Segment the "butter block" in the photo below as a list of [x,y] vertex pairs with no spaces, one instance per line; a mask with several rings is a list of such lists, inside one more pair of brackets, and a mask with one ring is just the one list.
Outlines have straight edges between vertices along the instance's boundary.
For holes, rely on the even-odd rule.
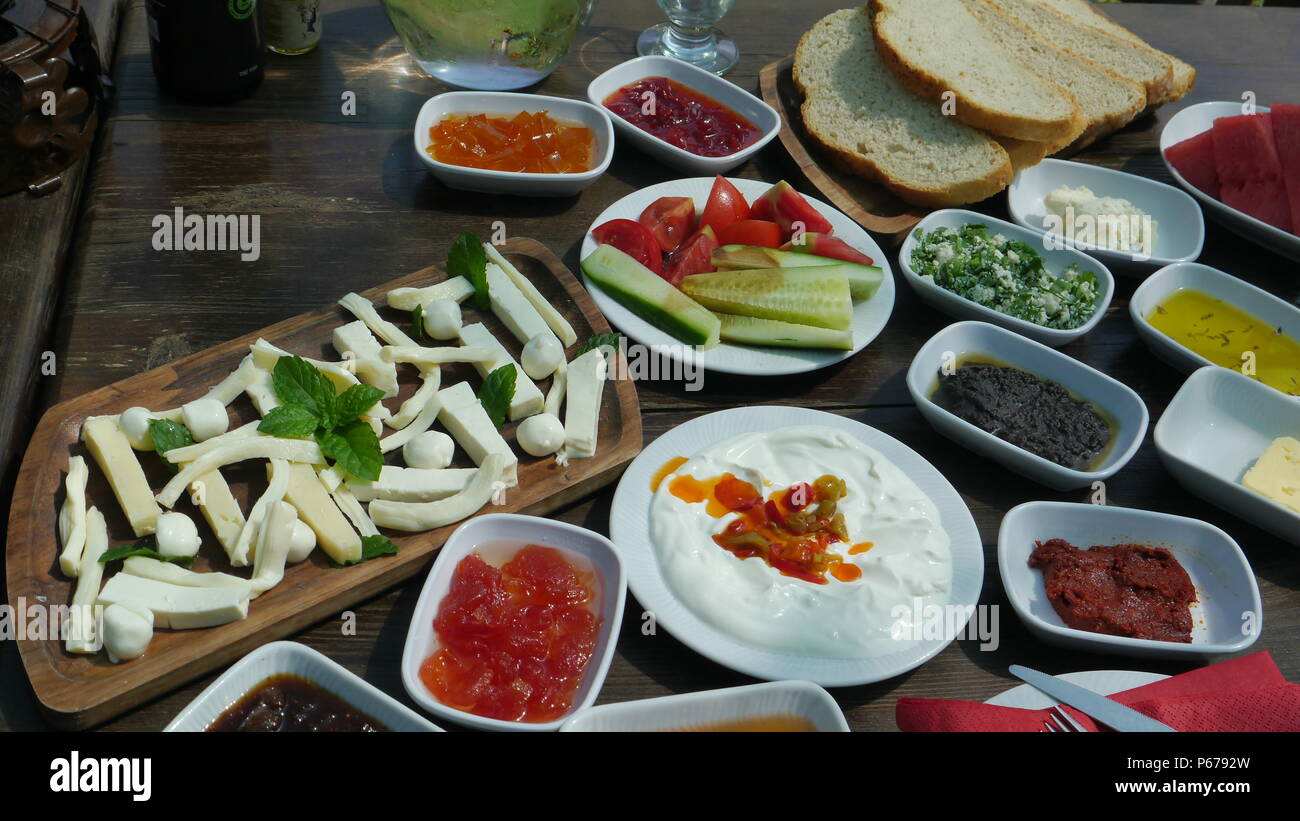
[[1300,514],[1300,441],[1292,437],[1279,437],[1273,441],[1243,478],[1242,485]]

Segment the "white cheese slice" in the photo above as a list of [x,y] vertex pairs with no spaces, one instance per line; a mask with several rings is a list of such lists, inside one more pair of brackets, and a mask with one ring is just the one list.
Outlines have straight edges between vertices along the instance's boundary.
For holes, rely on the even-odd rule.
[[477,348],[461,346],[428,347],[386,346],[381,349],[381,355],[386,361],[424,365],[438,365],[448,363],[492,364],[499,359],[499,351],[494,348]]
[[362,537],[380,535],[378,529],[360,502],[347,487],[336,487],[330,494],[334,501],[356,529]]
[[486,267],[486,278],[488,283],[490,304],[494,313],[522,345],[538,335],[555,339],[558,344],[558,339],[542,316],[499,265],[489,262]]
[[552,383],[545,397],[544,412],[559,418],[560,412],[567,388],[567,363],[562,363],[552,376]]
[[249,587],[249,581],[227,573],[215,572],[196,572],[172,563],[144,556],[131,556],[124,561],[121,572],[166,583],[189,587]]
[[272,458],[268,463],[269,479],[267,488],[254,504],[239,534],[235,544],[228,552],[231,565],[237,567],[247,566],[255,560],[256,545],[260,543],[260,535],[274,506],[284,498],[290,479],[289,463],[282,459]]
[[249,591],[247,587],[228,586],[202,587],[181,586],[125,573],[116,573],[100,591],[97,603],[106,606],[117,603],[143,607],[153,612],[156,626],[174,629],[190,629],[216,626],[248,617]]
[[92,417],[83,424],[82,437],[101,470],[107,477],[120,507],[130,523],[136,537],[155,533],[157,518],[162,512],[150,488],[142,468],[129,442],[120,429],[117,419],[113,417]]
[[195,444],[169,450],[162,457],[174,464],[179,464],[193,461],[223,446],[235,441],[263,435],[256,430],[261,422],[255,421],[246,424],[220,435]]
[[292,529],[298,518],[296,509],[287,502],[277,500],[270,513],[265,526],[260,529],[252,577],[250,583],[254,598],[279,584],[283,577],[292,538]]
[[264,417],[281,404],[275,393],[270,372],[259,368],[255,377],[245,387],[245,392],[252,402],[259,415]]
[[422,287],[407,287],[390,290],[386,296],[388,306],[397,310],[412,311],[417,305],[422,306],[439,299],[448,299],[461,303],[475,292],[473,286],[464,276],[456,276],[430,286]]
[[381,499],[393,501],[415,502],[432,501],[450,496],[463,490],[477,471],[472,468],[453,468],[431,469],[384,466],[377,481],[372,482],[351,478],[347,479],[347,487],[358,500],[365,502]]
[[462,326],[460,337],[463,345],[468,347],[495,350],[498,355],[495,361],[474,363],[474,368],[484,377],[496,369],[508,364],[516,365],[516,385],[508,416],[513,421],[541,412],[544,406],[544,398],[541,392],[503,345],[480,322]]
[[436,419],[440,408],[440,400],[435,392],[428,400],[426,405],[420,411],[415,420],[405,427],[380,440],[380,449],[383,454],[401,448],[416,436],[428,430]]
[[274,459],[323,465],[325,458],[315,441],[290,439],[267,436],[255,436],[232,441],[186,464],[182,468],[157,495],[158,502],[170,508],[174,505],[185,488],[202,475],[230,464],[254,458]]
[[65,481],[65,500],[60,510],[58,525],[60,540],[63,547],[59,560],[61,569],[65,576],[75,578],[79,572],[86,539],[86,499],[85,492],[88,481],[88,469],[82,456],[72,456],[69,460],[68,471]]
[[469,484],[458,494],[435,501],[418,503],[377,500],[370,504],[370,516],[377,525],[403,531],[419,531],[430,530],[460,521],[478,511],[492,499],[506,463],[505,457],[498,451],[487,455]]
[[440,387],[440,369],[436,366],[421,366],[422,383],[412,396],[401,405],[399,411],[384,421],[391,428],[399,430],[409,425],[428,404],[431,399],[436,395]]
[[238,367],[220,382],[209,389],[206,398],[216,399],[224,404],[228,405],[244,392],[249,385],[260,378],[259,370],[250,353],[242,359]]
[[364,322],[358,320],[335,328],[332,335],[333,346],[345,360],[350,357],[357,376],[363,381],[383,391],[385,398],[395,396],[398,392],[398,380],[396,368],[394,364],[381,358],[381,346]]
[[190,486],[191,494],[227,555],[231,555],[245,522],[245,518],[223,475],[217,470],[213,470],[198,477]]
[[361,539],[340,511],[314,469],[305,464],[292,464],[288,471],[288,486],[283,498],[296,509],[298,517],[316,533],[319,546],[337,563],[357,562],[361,556]]
[[100,626],[95,607],[105,565],[97,560],[108,548],[107,526],[104,517],[97,508],[91,507],[86,514],[86,541],[69,608],[69,620],[66,626],[65,647],[68,652],[83,654],[97,653],[101,646]]
[[491,243],[484,243],[484,249],[487,257],[504,271],[544,319],[566,349],[577,341],[577,335],[570,324],[550,302],[540,292],[529,279],[525,276]]
[[[251,354],[257,366],[268,374],[258,385],[258,393],[262,394],[261,398],[250,396],[258,406],[258,411],[264,415],[271,409],[263,411],[262,407],[268,403],[265,395],[268,391],[276,406],[280,404],[274,393],[273,380],[271,374],[277,361],[281,358],[295,355],[260,338],[250,346]],[[361,382],[348,364],[325,361],[304,357],[299,357],[320,371],[332,382],[336,392],[340,393]],[[388,416],[389,412],[380,401],[366,411],[369,417],[382,419]]]
[[604,354],[600,349],[592,349],[569,364],[567,370],[567,403],[565,419],[565,451],[569,458],[594,456],[596,449],[600,410],[607,366]]
[[438,395],[442,404],[438,419],[477,465],[483,465],[486,457],[492,453],[500,453],[505,461],[501,473],[501,479],[509,488],[518,485],[517,472],[518,460],[489,417],[467,382],[461,382],[449,388],[441,390]]
[[[391,346],[419,347],[417,342],[394,324],[382,318],[369,300],[355,293],[349,293],[339,300],[339,304],[365,323],[374,334]],[[438,390],[440,380],[438,367],[422,365],[419,369],[424,383],[414,396],[404,402],[399,411],[389,422],[390,428],[401,429],[411,423],[426,405],[429,395]]]

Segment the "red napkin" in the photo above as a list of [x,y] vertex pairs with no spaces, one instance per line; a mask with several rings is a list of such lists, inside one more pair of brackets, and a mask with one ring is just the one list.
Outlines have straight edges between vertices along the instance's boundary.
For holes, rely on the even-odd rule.
[[[1112,695],[1112,699],[1184,732],[1300,732],[1300,686],[1286,682],[1267,651],[1261,651]],[[1050,711],[1004,707],[957,700],[901,698],[896,706],[896,720],[900,730],[920,732],[1041,732]],[[1065,710],[1089,730],[1103,729],[1090,718],[1067,706]]]

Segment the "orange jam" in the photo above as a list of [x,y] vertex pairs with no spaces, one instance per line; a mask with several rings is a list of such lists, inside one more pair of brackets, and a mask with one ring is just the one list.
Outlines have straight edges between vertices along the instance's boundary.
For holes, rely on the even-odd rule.
[[[670,493],[689,503],[708,501],[708,514],[718,519],[731,511],[740,515],[712,538],[717,544],[740,558],[759,557],[782,574],[817,584],[828,584],[827,575],[841,582],[855,581],[861,577],[861,569],[830,550],[832,545],[848,542],[847,525],[836,504],[847,493],[843,480],[826,474],[811,484],[798,483],[784,490],[775,491],[766,500],[753,485],[728,472],[720,476],[701,480],[690,476],[678,476],[669,486]],[[865,552],[872,544],[864,541],[849,548],[850,553]]]
[[427,688],[444,704],[480,716],[510,721],[547,722],[566,714],[594,651],[602,620],[593,610],[597,585],[591,574],[579,572],[554,548],[528,544],[499,569],[485,562],[478,553],[469,554],[457,564],[448,594],[441,602],[434,623],[441,649],[422,663],[418,674]]
[[682,464],[688,461],[687,457],[678,456],[671,459],[664,463],[653,475],[651,479],[651,488],[652,492],[657,491],[663,480],[677,470]]
[[545,110],[535,113],[522,112],[511,118],[479,114],[450,116],[430,128],[429,154],[437,161],[453,165],[499,171],[541,173],[580,173],[592,169],[593,132],[585,127],[557,121]]

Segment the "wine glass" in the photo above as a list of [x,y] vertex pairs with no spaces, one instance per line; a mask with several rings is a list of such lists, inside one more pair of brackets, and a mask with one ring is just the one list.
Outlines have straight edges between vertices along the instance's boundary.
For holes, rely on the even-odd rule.
[[637,50],[640,55],[659,54],[674,57],[716,74],[724,74],[736,64],[740,51],[734,40],[726,39],[714,25],[734,6],[735,0],[656,0],[671,22],[658,24],[647,29],[637,38]]

